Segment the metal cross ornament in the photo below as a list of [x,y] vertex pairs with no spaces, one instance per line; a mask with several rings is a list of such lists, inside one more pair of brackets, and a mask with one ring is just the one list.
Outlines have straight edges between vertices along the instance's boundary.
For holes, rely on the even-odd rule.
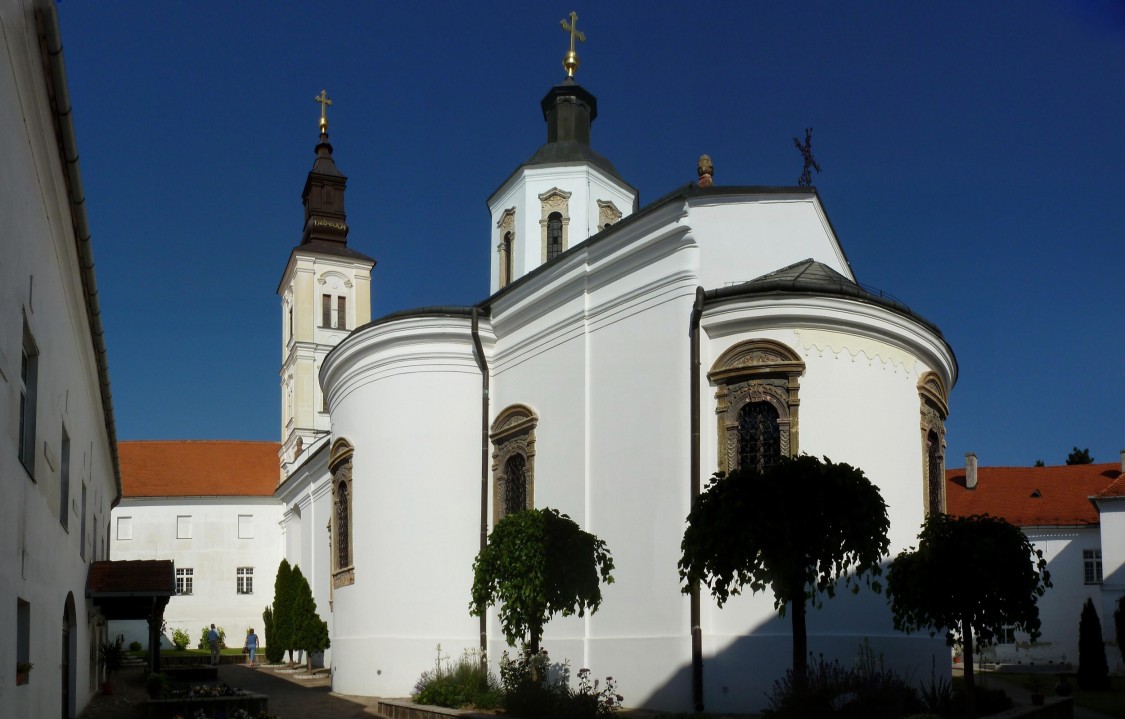
[[326,109],[333,104],[331,99],[326,95],[326,90],[322,89],[321,93],[313,99],[321,105],[320,129],[323,134],[327,131],[328,123],[326,116]]
[[570,19],[569,23],[564,19],[560,21],[562,29],[570,34],[570,44],[569,51],[564,58],[563,65],[567,72],[567,77],[573,77],[579,65],[579,59],[575,49],[575,40],[586,42],[585,34],[577,30],[577,21],[578,17],[576,12],[572,11],[569,15]]
[[819,164],[812,155],[811,144],[811,135],[814,128],[806,128],[805,144],[802,144],[795,136],[793,139],[794,144],[803,157],[803,171],[798,181],[798,186],[803,187],[808,187],[812,185],[812,180],[811,169],[815,169],[817,173],[821,173],[821,168]]

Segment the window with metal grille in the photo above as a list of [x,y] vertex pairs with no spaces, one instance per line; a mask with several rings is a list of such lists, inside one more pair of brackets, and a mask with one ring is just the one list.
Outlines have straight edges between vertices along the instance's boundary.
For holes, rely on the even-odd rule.
[[176,594],[181,595],[189,595],[193,593],[193,568],[176,568]]
[[350,539],[349,535],[350,521],[350,500],[347,483],[341,480],[337,486],[336,509],[337,514],[336,525],[337,569],[343,569],[351,565]]
[[504,515],[522,511],[527,509],[527,491],[526,460],[522,454],[515,454],[507,459],[505,466],[505,492]]
[[754,468],[761,472],[767,467],[777,463],[781,455],[781,436],[778,411],[768,402],[749,402],[739,410],[738,438],[739,466]]
[[942,501],[942,488],[944,480],[943,461],[941,442],[938,434],[931,429],[927,434],[928,505],[930,514],[937,514],[943,512]]
[[237,588],[237,594],[253,594],[253,567],[238,567],[236,576]]
[[557,212],[553,212],[548,216],[547,231],[547,259],[550,260],[558,256],[562,251],[562,215]]
[[1103,576],[1102,557],[1100,549],[1088,549],[1083,551],[1084,567],[1084,582],[1087,584],[1100,584],[1103,580]]

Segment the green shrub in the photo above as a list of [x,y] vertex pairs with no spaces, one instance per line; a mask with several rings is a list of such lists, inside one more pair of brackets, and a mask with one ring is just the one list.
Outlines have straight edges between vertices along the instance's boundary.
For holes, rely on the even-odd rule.
[[130,642],[129,647],[129,652],[138,652],[142,650],[143,646],[139,641],[133,640],[135,641]]
[[[202,630],[198,646],[199,649],[209,649],[210,645],[208,639],[208,634],[210,630],[210,626],[205,626]],[[226,648],[225,638],[226,636],[225,630],[221,627],[217,627],[216,630],[219,636],[219,645],[220,649]]]
[[489,671],[481,653],[476,650],[465,650],[455,664],[451,663],[448,656],[443,656],[438,644],[434,668],[423,673],[415,685],[412,696],[415,703],[454,708],[470,706],[482,709],[491,709],[501,706],[501,695],[495,678]]
[[1100,621],[1092,600],[1088,597],[1081,613],[1079,628],[1079,664],[1077,674],[1077,682],[1080,689],[1101,691],[1110,689],[1110,680],[1108,674],[1108,666]]
[[174,647],[178,650],[182,651],[186,649],[190,643],[190,637],[187,632],[182,629],[178,628],[173,631],[172,640]]
[[599,680],[591,680],[591,671],[585,668],[578,670],[578,690],[571,689],[569,684],[570,674],[568,663],[551,666],[546,649],[533,653],[526,646],[517,658],[511,659],[505,651],[500,664],[501,683],[504,693],[504,707],[507,713],[526,719],[535,719],[541,717],[562,717],[577,719],[591,719],[610,716],[621,707],[624,698],[617,693],[615,679],[607,677],[603,686]]
[[169,686],[169,682],[166,674],[158,672],[154,672],[150,673],[146,671],[145,682],[146,689],[150,698],[155,699],[160,699],[164,697]]
[[828,662],[822,656],[814,660],[810,657],[804,687],[797,680],[790,668],[783,678],[776,681],[768,699],[770,705],[763,715],[777,719],[816,717],[834,717],[862,719],[890,719],[920,712],[924,708],[915,691],[892,670],[883,667],[882,657],[874,653],[869,644],[861,646],[856,668],[845,668],[837,661]]

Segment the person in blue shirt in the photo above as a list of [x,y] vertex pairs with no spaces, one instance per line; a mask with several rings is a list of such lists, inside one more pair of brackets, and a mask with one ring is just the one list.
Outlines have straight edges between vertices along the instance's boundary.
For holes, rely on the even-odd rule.
[[220,646],[220,636],[215,627],[215,624],[212,623],[207,636],[211,651],[211,665],[216,666],[219,664]]
[[250,628],[246,637],[246,641],[244,647],[244,652],[248,654],[248,663],[253,668],[255,659],[256,651],[258,647],[259,640],[252,627]]

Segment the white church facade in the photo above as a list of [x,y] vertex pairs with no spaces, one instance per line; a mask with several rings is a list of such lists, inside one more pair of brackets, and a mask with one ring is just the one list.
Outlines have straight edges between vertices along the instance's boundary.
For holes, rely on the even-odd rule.
[[[958,367],[952,350],[936,327],[902,305],[861,288],[814,188],[716,186],[703,164],[699,180],[645,206],[611,163],[589,146],[597,99],[568,76],[542,99],[548,140],[489,197],[490,222],[479,234],[489,253],[490,297],[474,306],[424,308],[366,321],[374,261],[348,246],[343,177],[333,163],[325,125],[305,190],[305,227],[281,280],[283,343],[282,529],[287,557],[311,575],[320,612],[331,624],[333,689],[346,694],[404,696],[433,660],[436,644],[453,657],[464,648],[484,648],[494,661],[506,647],[494,613],[481,621],[468,615],[472,562],[493,525],[506,514],[529,507],[555,507],[607,542],[617,568],[596,615],[550,621],[543,642],[553,659],[615,677],[629,705],[672,710],[746,711],[761,708],[764,693],[784,671],[791,633],[765,595],[737,597],[720,611],[709,598],[682,594],[676,566],[690,501],[714,472],[805,452],[860,466],[879,488],[890,510],[892,553],[911,545],[927,512],[944,507],[944,423]],[[949,664],[942,641],[894,632],[884,597],[839,597],[809,616],[809,650],[849,662],[865,637],[907,676]]]

